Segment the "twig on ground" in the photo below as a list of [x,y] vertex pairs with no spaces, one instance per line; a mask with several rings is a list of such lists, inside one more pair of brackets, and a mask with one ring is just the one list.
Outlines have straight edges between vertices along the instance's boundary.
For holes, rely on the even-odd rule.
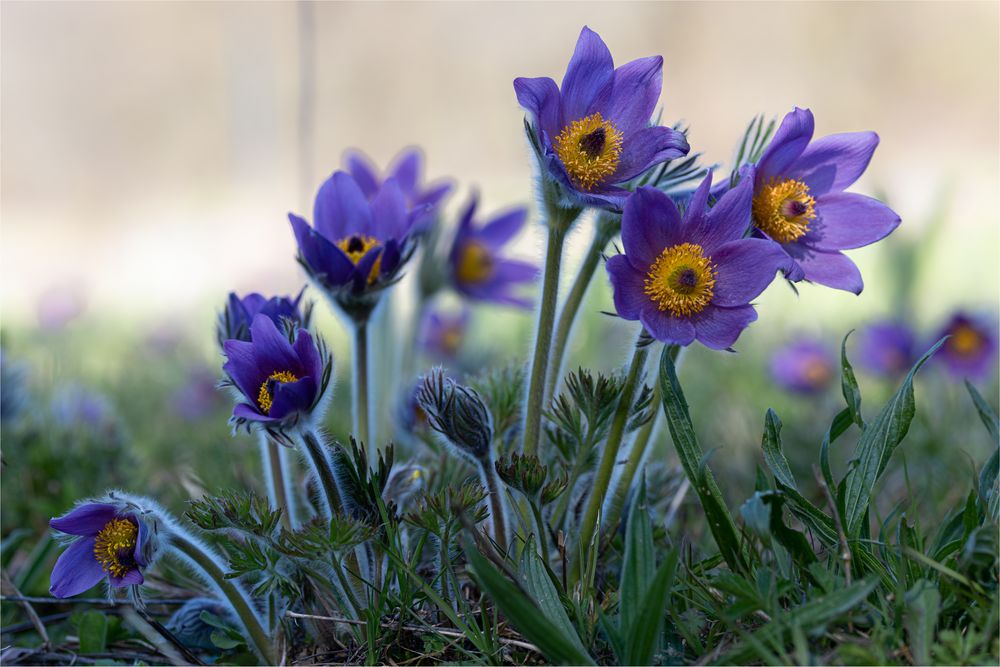
[[[42,647],[47,650],[52,646],[45,626],[29,601],[22,599],[19,601],[30,621],[42,640]],[[12,593],[15,597],[23,598],[19,591],[10,578],[5,568],[0,568],[0,577],[2,577],[2,588],[5,593]]]

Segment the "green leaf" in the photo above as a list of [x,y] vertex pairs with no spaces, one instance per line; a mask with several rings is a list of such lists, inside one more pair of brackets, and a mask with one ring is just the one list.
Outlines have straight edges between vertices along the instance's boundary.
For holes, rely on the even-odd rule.
[[845,432],[853,422],[850,409],[846,408],[835,416],[821,444],[820,461],[821,470],[829,489],[833,492],[837,489],[837,485],[834,480],[829,460],[829,448],[831,444]]
[[520,633],[535,645],[549,661],[557,664],[580,665],[591,665],[595,664],[590,655],[578,648],[579,639],[575,642],[551,622],[531,598],[486,560],[471,543],[467,542],[465,548],[473,574],[481,587]]
[[965,380],[965,385],[985,426],[993,439],[995,446],[1000,447],[1000,420],[991,407],[974,386],[967,380]]
[[861,393],[854,373],[853,368],[848,359],[846,349],[847,341],[852,331],[843,338],[841,349],[842,385],[842,392],[853,422],[863,429],[865,428],[865,423],[861,411]]
[[783,453],[780,437],[780,433],[782,426],[781,420],[773,409],[768,409],[765,419],[765,429],[762,441],[762,448],[765,462],[778,482],[788,488],[797,490],[797,486],[786,458]]
[[27,538],[33,534],[31,530],[24,528],[17,528],[0,542],[0,565],[4,568],[8,567],[14,555]]
[[643,476],[636,498],[631,507],[626,528],[624,561],[622,567],[619,601],[622,627],[630,627],[641,611],[640,607],[644,595],[648,590],[656,570],[656,556],[652,530],[652,523],[647,509],[645,476]]
[[989,515],[994,521],[1000,518],[1000,479],[998,475],[1000,471],[1000,448],[996,448],[990,458],[981,471],[979,481],[979,496]]
[[669,347],[665,347],[661,357],[659,379],[664,412],[674,445],[686,474],[696,492],[704,510],[710,530],[723,556],[730,568],[735,571],[743,571],[747,569],[740,549],[738,535],[735,524],[705,459],[705,455],[697,441],[686,401],[676,373],[674,363],[669,353]]
[[230,650],[235,648],[243,643],[242,641],[234,638],[227,632],[223,630],[213,630],[210,636],[212,643],[217,647],[223,650]]
[[640,615],[629,625],[624,626],[628,636],[623,664],[640,665],[650,665],[664,624],[664,611],[667,603],[678,561],[678,550],[673,549],[658,570],[642,600]]
[[922,578],[916,582],[906,595],[906,602],[904,624],[908,638],[910,650],[913,656],[915,664],[922,665],[928,665],[932,664],[930,648],[934,640],[934,633],[940,609],[941,595],[933,583]]
[[875,419],[863,432],[857,445],[855,456],[858,464],[847,474],[844,501],[847,537],[855,538],[861,533],[862,523],[868,508],[873,488],[884,471],[894,450],[905,437],[915,412],[913,382],[916,372],[945,341],[943,337],[915,363],[907,375],[901,386]]
[[89,611],[80,615],[77,624],[77,628],[79,639],[80,652],[85,654],[92,653],[103,653],[106,647],[108,621],[106,615],[99,611]]
[[563,635],[571,641],[581,653],[586,653],[576,629],[570,619],[562,603],[558,592],[546,567],[534,547],[533,541],[529,540],[523,551],[521,561],[521,573],[525,587],[547,619],[557,626]]

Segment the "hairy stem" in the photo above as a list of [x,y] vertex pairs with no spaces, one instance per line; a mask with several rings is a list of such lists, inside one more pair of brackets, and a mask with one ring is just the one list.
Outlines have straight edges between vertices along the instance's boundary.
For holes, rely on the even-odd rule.
[[538,500],[529,498],[528,503],[531,509],[535,521],[538,534],[539,547],[541,552],[542,558],[547,565],[549,556],[547,528],[541,513]]
[[286,467],[287,459],[282,450],[282,446],[276,442],[265,433],[261,431],[260,438],[260,444],[266,484],[271,508],[282,510],[281,519],[282,526],[289,531],[296,529],[297,524],[293,497],[289,490]]
[[488,457],[480,461],[480,467],[489,498],[491,515],[493,526],[494,540],[503,553],[507,551],[507,528],[506,509],[503,499],[503,491],[492,460]]
[[335,511],[342,507],[342,500],[333,471],[331,462],[317,436],[310,428],[303,428],[300,433],[300,441],[303,453],[306,457],[318,481],[320,486],[325,518],[329,519]]
[[648,356],[648,345],[642,343],[640,334],[640,342],[636,345],[625,382],[622,389],[618,404],[606,442],[580,527],[580,531],[571,567],[570,576],[572,584],[578,581],[581,571],[581,552],[587,549],[593,538],[597,527],[599,516],[617,460],[618,453],[622,442],[638,384]]
[[373,455],[373,444],[370,440],[369,379],[367,319],[355,321],[354,359],[353,406],[353,429],[355,437],[359,440],[366,449],[370,461],[374,460]]

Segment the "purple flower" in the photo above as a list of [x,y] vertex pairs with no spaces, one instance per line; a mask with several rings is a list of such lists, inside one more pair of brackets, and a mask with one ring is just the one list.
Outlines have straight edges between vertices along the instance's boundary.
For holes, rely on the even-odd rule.
[[250,340],[249,326],[257,314],[264,314],[277,325],[282,326],[285,319],[295,324],[303,325],[303,317],[298,308],[304,292],[304,287],[296,297],[282,296],[268,298],[258,293],[251,293],[241,298],[231,291],[225,309],[220,319],[218,335],[221,341],[233,339],[246,341]]
[[819,393],[827,387],[835,376],[836,359],[829,348],[818,341],[810,339],[801,339],[789,343],[777,349],[773,354],[770,361],[770,372],[775,382],[783,388],[791,392],[803,394]]
[[506,259],[500,255],[503,246],[516,236],[525,223],[528,209],[521,207],[511,208],[494,216],[482,226],[477,226],[473,219],[478,200],[474,196],[461,218],[457,232],[449,257],[451,280],[456,290],[465,296],[473,299],[530,308],[532,302],[513,293],[513,289],[520,285],[533,282],[537,277],[538,269],[535,265],[522,261]]
[[906,373],[916,360],[914,355],[916,338],[913,329],[902,322],[892,321],[884,321],[871,324],[860,331],[858,337],[858,362],[860,366],[874,375],[890,378],[894,378]]
[[655,56],[635,60],[615,69],[611,53],[598,34],[584,26],[560,87],[548,77],[515,79],[514,86],[518,101],[534,118],[534,129],[547,173],[562,184],[571,197],[584,205],[620,210],[629,191],[617,186],[626,183],[655,165],[687,154],[689,147],[683,134],[667,127],[649,127],[650,118],[659,98],[662,84],[662,56]]
[[900,217],[881,202],[866,196],[845,192],[865,171],[879,140],[875,132],[863,132],[835,134],[813,141],[814,120],[811,111],[795,108],[784,119],[759,161],[755,178],[753,212],[755,224],[762,233],[780,244],[795,262],[787,277],[796,281],[803,279],[859,294],[863,288],[862,278],[855,264],[840,251],[869,245],[885,237],[899,225]]
[[409,239],[414,222],[427,208],[411,209],[397,178],[388,178],[371,198],[367,197],[355,178],[339,170],[323,183],[316,197],[314,211],[314,227],[310,227],[302,217],[290,213],[289,218],[298,243],[299,260],[313,280],[335,297],[340,305],[350,312],[359,301],[370,311],[374,303],[369,297],[392,282],[409,254]]
[[425,185],[422,181],[423,163],[424,159],[421,149],[414,147],[410,147],[401,151],[393,160],[386,172],[385,180],[379,176],[378,170],[369,158],[359,151],[353,150],[348,151],[344,159],[346,169],[352,176],[366,197],[371,201],[375,198],[386,180],[395,179],[401,190],[409,207],[420,211],[413,224],[412,233],[417,234],[424,232],[434,220],[439,205],[453,188],[452,181],[441,179]]
[[938,360],[943,363],[949,374],[956,378],[984,379],[997,369],[998,332],[996,325],[991,325],[979,318],[961,312],[953,315],[936,339],[946,335],[950,336],[937,354]]
[[67,598],[85,591],[106,578],[116,588],[144,583],[142,571],[151,563],[156,545],[155,536],[138,513],[119,504],[90,502],[78,506],[62,517],[51,519],[50,526],[55,530],[76,537],[58,559],[51,574],[50,593],[56,597]]
[[309,414],[318,402],[324,389],[327,366],[308,332],[298,328],[294,343],[279,331],[273,321],[265,315],[257,314],[250,327],[251,341],[228,340],[223,344],[227,360],[223,368],[245,401],[237,404],[233,411],[233,420],[238,423],[255,422],[272,423],[294,418],[301,414]]
[[622,219],[622,237],[625,253],[607,259],[617,314],[627,320],[639,320],[653,337],[664,342],[686,346],[696,339],[712,349],[727,349],[734,343],[743,329],[757,318],[756,310],[749,303],[769,285],[778,269],[789,267],[789,260],[778,245],[766,239],[743,237],[750,224],[752,177],[749,170],[739,185],[723,195],[716,205],[706,212],[711,182],[710,173],[699,186],[682,218],[670,197],[652,187],[642,187],[626,201]]
[[470,317],[470,310],[463,306],[459,311],[451,313],[434,308],[427,309],[422,317],[418,339],[424,349],[439,357],[449,359],[455,357],[464,339]]

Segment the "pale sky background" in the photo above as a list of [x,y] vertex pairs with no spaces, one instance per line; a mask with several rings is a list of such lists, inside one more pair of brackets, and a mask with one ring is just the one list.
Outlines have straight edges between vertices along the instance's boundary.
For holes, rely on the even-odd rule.
[[[1000,277],[1000,134],[1000,12],[998,3],[590,3],[346,4],[242,3],[36,3],[4,1],[0,6],[2,162],[0,172],[0,305],[5,322],[33,323],[43,293],[85,301],[88,314],[145,323],[214,310],[229,290],[283,292],[303,284],[286,215],[290,209],[311,216],[311,196],[321,179],[338,167],[344,149],[358,146],[383,165],[400,147],[418,143],[426,150],[430,176],[454,176],[462,186],[448,207],[455,212],[471,186],[479,186],[486,210],[531,200],[529,155],[511,82],[517,76],[550,76],[560,81],[582,24],[601,33],[619,64],[645,55],[664,55],[663,118],[689,122],[691,144],[710,161],[727,162],[747,121],[758,111],[780,116],[796,105],[813,109],[818,134],[873,129],[882,137],[871,167],[854,191],[885,194],[904,220],[898,236],[919,239],[940,193],[950,192],[945,228],[929,251],[932,270],[921,285],[929,318],[959,305],[997,306]],[[821,319],[887,308],[877,277],[892,270],[877,247],[851,253],[865,272],[868,290],[860,297],[807,287],[798,299],[786,289],[771,289],[762,299],[775,324],[813,312]],[[315,35],[314,123],[307,174],[300,173],[300,82],[302,22],[310,22]],[[541,233],[531,228],[517,246],[525,257],[542,257]],[[586,244],[588,231],[576,234],[575,245]]]

